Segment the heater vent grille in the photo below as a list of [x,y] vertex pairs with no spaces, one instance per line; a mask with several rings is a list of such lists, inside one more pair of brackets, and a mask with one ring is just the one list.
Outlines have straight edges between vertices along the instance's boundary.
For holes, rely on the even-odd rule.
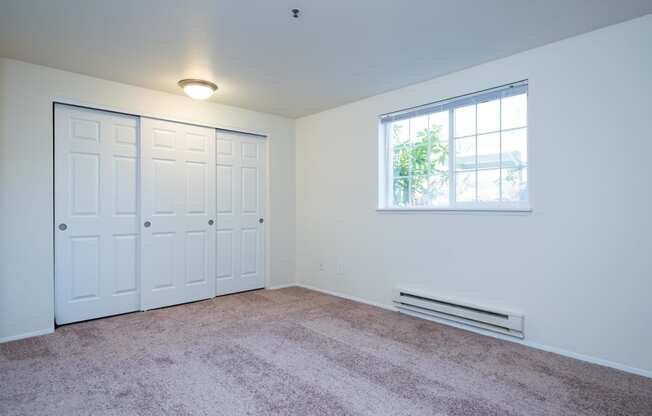
[[427,319],[446,320],[464,324],[520,338],[524,338],[524,319],[523,315],[507,312],[442,298],[404,289],[395,289],[394,305],[403,313]]

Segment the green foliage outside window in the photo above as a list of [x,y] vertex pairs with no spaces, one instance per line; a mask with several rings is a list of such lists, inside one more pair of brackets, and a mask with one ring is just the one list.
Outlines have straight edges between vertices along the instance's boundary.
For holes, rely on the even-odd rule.
[[429,205],[441,198],[448,199],[448,159],[449,145],[447,140],[442,140],[441,133],[442,128],[438,125],[433,125],[428,129],[417,132],[413,141],[406,143],[397,143],[403,126],[394,123],[392,132],[393,136],[393,151],[394,203],[399,206],[416,205]]

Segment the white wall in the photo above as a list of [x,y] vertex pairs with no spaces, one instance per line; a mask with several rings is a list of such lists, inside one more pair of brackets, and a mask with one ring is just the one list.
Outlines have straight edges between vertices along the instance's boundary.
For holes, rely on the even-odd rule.
[[[400,285],[475,303],[526,313],[526,341],[652,376],[652,243],[652,184],[652,15],[641,18],[299,119],[297,123],[297,278],[300,283],[386,305],[391,304],[391,288]],[[431,213],[403,214],[377,212],[377,115],[529,78],[529,119],[532,214]],[[338,260],[344,265],[344,274],[335,273]],[[319,262],[324,262],[325,271],[319,272]]]
[[295,228],[295,153],[294,120],[206,102],[198,102],[185,97],[135,87],[6,59],[0,59],[0,340],[51,330],[53,325],[53,189],[52,100],[64,98],[104,107],[118,108],[134,114],[144,114],[235,128],[247,131],[264,131],[271,136],[269,147],[270,165],[270,194],[271,216],[267,222],[270,235],[270,285],[282,285],[294,282]]

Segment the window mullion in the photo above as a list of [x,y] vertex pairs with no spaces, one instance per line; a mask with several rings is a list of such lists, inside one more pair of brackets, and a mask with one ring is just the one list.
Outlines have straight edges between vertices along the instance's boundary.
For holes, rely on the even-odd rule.
[[450,109],[448,111],[449,126],[448,131],[449,137],[448,135],[449,167],[449,205],[454,207],[457,203],[456,198],[456,178],[455,155],[454,127],[454,110]]
[[477,204],[478,200],[479,177],[478,170],[479,165],[478,148],[478,128],[477,130],[478,118],[477,116],[478,112],[478,107],[475,103],[475,124],[474,128],[475,136],[475,201]]
[[408,141],[407,145],[409,158],[408,169],[408,194],[409,206],[413,206],[414,202],[412,196],[413,174],[413,155],[412,130],[412,120],[408,120]]
[[393,148],[390,139],[389,131],[392,125],[391,123],[386,123],[384,129],[384,142],[385,152],[384,163],[385,165],[384,169],[386,177],[386,181],[384,200],[385,206],[394,206],[395,204],[393,191],[394,192],[393,184],[394,180],[393,157]]
[[499,100],[499,115],[498,113],[499,121],[499,162],[498,168],[499,170],[499,201],[501,202],[503,201],[502,182],[502,176],[503,172],[502,165],[502,137],[503,135],[502,130],[502,96]]
[[428,184],[427,194],[429,200],[428,205],[432,205],[432,201],[433,195],[431,187],[431,182],[433,174],[430,169],[431,165],[430,165],[432,153],[432,141],[431,134],[430,113],[427,116],[427,124],[426,128],[427,140],[427,151],[426,160],[428,168],[427,167],[427,172],[431,172],[431,176],[426,179],[426,183]]

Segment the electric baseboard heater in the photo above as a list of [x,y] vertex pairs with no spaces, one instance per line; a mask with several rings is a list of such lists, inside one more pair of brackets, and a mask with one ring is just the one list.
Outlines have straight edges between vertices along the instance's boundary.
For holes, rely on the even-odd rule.
[[484,307],[433,296],[416,291],[398,288],[395,289],[393,302],[400,312],[410,315],[431,320],[436,318],[455,322],[519,338],[524,338],[524,315]]

